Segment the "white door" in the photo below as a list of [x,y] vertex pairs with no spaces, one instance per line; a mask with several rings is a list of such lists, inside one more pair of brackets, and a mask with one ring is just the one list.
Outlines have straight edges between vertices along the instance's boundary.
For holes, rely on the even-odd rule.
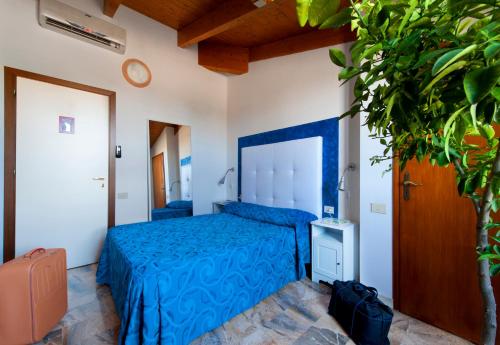
[[96,262],[106,233],[108,208],[108,136],[109,118],[108,97],[96,94],[24,78],[17,78],[16,184],[16,257],[36,247],[57,248],[65,248],[68,256],[68,267],[75,267]]

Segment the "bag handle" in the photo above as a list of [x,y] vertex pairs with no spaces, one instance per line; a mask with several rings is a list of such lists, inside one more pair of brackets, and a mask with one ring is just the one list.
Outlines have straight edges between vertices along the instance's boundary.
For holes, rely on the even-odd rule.
[[34,254],[39,253],[45,253],[47,249],[40,247],[32,250],[26,254],[25,253],[24,258],[28,258],[31,259]]
[[356,292],[367,291],[373,298],[377,298],[378,297],[378,293],[377,289],[373,287],[369,287],[357,282],[353,285],[353,287]]
[[367,290],[371,292],[374,297],[377,298],[378,296],[378,292],[376,288],[372,287],[367,287]]

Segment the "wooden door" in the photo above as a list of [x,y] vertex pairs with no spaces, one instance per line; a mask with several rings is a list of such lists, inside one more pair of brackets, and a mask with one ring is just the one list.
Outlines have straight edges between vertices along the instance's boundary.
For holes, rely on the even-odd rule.
[[153,183],[154,207],[157,208],[161,208],[165,207],[166,203],[165,175],[164,162],[164,156],[162,152],[152,158]]
[[[477,343],[480,339],[482,321],[482,304],[478,285],[475,243],[475,225],[476,217],[470,199],[459,197],[456,186],[454,169],[434,167],[427,161],[419,164],[415,161],[409,162],[404,172],[395,172],[395,192],[394,196],[395,214],[395,308],[404,313]],[[405,196],[403,185],[404,179],[418,184],[408,187],[409,193]],[[494,286],[498,301],[500,286],[495,278]]]

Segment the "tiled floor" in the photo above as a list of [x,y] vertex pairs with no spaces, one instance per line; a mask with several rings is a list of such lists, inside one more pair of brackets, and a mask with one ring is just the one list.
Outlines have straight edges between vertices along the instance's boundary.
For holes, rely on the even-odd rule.
[[[192,345],[227,345],[231,344],[264,345],[293,344],[293,345],[354,344],[347,337],[333,318],[326,313],[330,295],[329,289],[305,279],[288,285],[253,308],[239,315],[215,330],[193,341]],[[98,286],[95,282],[95,265],[68,270],[69,284],[69,311],[59,325],[39,344],[92,345],[115,344],[119,323],[109,289],[105,286]],[[430,344],[436,345],[453,344],[470,344],[448,333],[396,312],[394,318],[389,337],[392,345],[411,345]]]

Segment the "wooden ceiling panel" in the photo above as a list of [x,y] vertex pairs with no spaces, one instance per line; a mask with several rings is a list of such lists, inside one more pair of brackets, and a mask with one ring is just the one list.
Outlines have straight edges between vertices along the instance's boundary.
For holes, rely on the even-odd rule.
[[163,131],[164,127],[172,127],[174,130],[174,134],[177,134],[178,130],[179,130],[180,126],[175,124],[161,122],[150,120],[149,123],[149,128],[150,144],[151,148],[158,139]]
[[220,3],[220,0],[123,0],[122,4],[153,19],[173,28],[177,30],[193,22]]
[[249,16],[258,9],[250,0],[232,0],[223,2],[216,8],[212,11],[206,14],[192,23],[182,28],[178,32],[178,45],[184,48],[226,31],[246,21]]
[[236,74],[243,74],[248,72],[249,54],[249,49],[244,47],[230,46],[222,44],[204,41],[199,43],[198,58],[198,64],[210,70],[218,72]]
[[[112,17],[120,5],[126,6],[177,30],[178,34],[178,45],[184,48],[199,42],[198,56],[200,65],[215,71],[239,74],[247,72],[249,62],[272,58],[320,48],[354,40],[355,36],[347,26],[340,29],[321,30],[309,27],[301,28],[298,23],[296,11],[296,0],[266,0],[267,4],[257,8],[257,0],[103,0],[103,12]],[[342,7],[349,6],[349,0],[340,0]]]
[[337,30],[316,30],[293,36],[274,42],[252,47],[250,50],[249,61],[252,62],[276,57],[283,56],[334,45],[345,42],[354,41],[356,37],[354,33],[350,31],[349,27],[346,26]]
[[121,0],[103,0],[103,13],[108,16],[113,17],[121,3]]
[[226,31],[215,36],[213,40],[231,45],[237,45],[247,47],[255,46],[277,41],[287,37],[307,32],[312,30],[312,28],[302,28],[298,25],[295,7],[296,0],[275,0],[274,2],[248,15],[246,20],[238,25]]

